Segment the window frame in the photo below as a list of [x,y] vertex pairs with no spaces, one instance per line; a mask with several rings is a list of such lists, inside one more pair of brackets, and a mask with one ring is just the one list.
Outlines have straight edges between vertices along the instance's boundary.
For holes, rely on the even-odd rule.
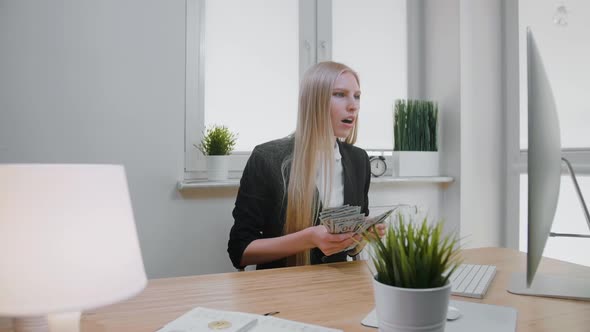
[[[205,59],[205,12],[206,0],[185,0],[186,8],[186,23],[185,93],[184,174],[184,180],[201,180],[207,178],[206,163],[206,157],[192,145],[201,140],[205,127],[204,88]],[[332,59],[332,0],[299,0],[299,78],[303,75],[304,71],[315,63]],[[229,179],[239,179],[252,151],[234,151],[229,157]]]
[[[519,10],[519,4],[514,2],[504,8],[504,32],[505,46],[504,75],[505,89],[504,93],[505,103],[504,124],[507,129],[505,152],[506,177],[505,182],[506,193],[504,203],[505,209],[504,232],[504,243],[506,247],[519,250],[520,244],[520,175],[527,174],[528,150],[520,148],[520,114],[527,111],[520,102],[522,94],[520,81],[527,78],[521,76],[521,65],[520,52],[527,52],[522,49],[520,40],[521,36]],[[590,175],[590,147],[581,147],[579,148],[562,148],[562,157],[568,159],[577,175]],[[566,166],[562,162],[562,176],[569,174]]]
[[[205,126],[204,92],[205,52],[206,43],[205,36],[205,0],[186,0],[186,54],[185,65],[186,77],[185,92],[184,179],[207,179],[206,158],[192,145],[202,139]],[[323,14],[331,9],[331,0],[299,0],[299,77],[307,68],[318,61],[317,50],[320,46],[327,51],[328,59],[331,55],[331,39],[326,43],[321,43],[331,36],[331,19],[322,21],[318,24],[316,18],[319,12]],[[243,170],[252,151],[234,151],[229,157],[229,179],[240,178]],[[201,131],[194,129],[201,127]],[[321,57],[319,61],[326,60]]]

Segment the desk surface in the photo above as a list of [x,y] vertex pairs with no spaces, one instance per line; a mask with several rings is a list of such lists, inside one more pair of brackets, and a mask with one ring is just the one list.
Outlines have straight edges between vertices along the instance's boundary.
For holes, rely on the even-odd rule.
[[[193,308],[199,306],[216,309],[262,314],[273,311],[279,311],[278,317],[350,331],[377,331],[360,325],[362,318],[373,309],[374,303],[370,272],[365,262],[352,262],[323,265],[247,272],[241,272],[150,280],[147,288],[137,297],[125,302],[84,314],[82,321],[83,331],[95,332],[102,331],[153,331]],[[586,302],[513,295],[506,291],[511,272],[524,270],[526,255],[514,250],[499,248],[464,249],[463,256],[466,263],[489,264],[497,266],[497,274],[483,300],[452,297],[457,300],[512,306],[518,310],[518,332],[533,331],[590,331],[590,304]],[[590,268],[545,258],[540,267],[540,272],[574,275],[590,278]]]
[[[261,314],[279,310],[277,317],[341,329],[345,331],[377,331],[360,325],[360,321],[374,306],[373,292],[370,273],[365,262],[350,262],[324,265],[258,271],[218,274],[150,280],[148,286],[139,296],[127,301],[84,314],[82,320],[82,332],[114,331],[155,331],[166,323],[197,306],[217,309]],[[590,304],[586,302],[513,295],[506,291],[511,272],[524,270],[526,255],[513,250],[500,248],[481,248],[462,251],[465,263],[489,264],[497,266],[497,274],[483,300],[452,297],[456,300],[511,306],[518,310],[518,332],[535,331],[590,331]],[[540,267],[541,272],[590,278],[590,268],[545,258]]]

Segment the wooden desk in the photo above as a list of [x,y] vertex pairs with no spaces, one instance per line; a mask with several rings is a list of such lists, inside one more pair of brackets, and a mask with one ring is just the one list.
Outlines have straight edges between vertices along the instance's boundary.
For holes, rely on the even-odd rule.
[[[373,309],[374,303],[371,276],[365,262],[352,262],[325,265],[257,271],[150,280],[148,286],[139,296],[127,301],[84,314],[82,320],[82,332],[116,331],[155,331],[166,323],[195,307],[200,306],[209,308],[261,314],[273,311],[279,311],[278,317],[350,331],[378,331],[360,325],[360,321]],[[524,271],[526,255],[513,250],[500,248],[483,248],[462,251],[466,263],[489,264],[497,266],[497,274],[483,300],[452,297],[456,300],[511,306],[518,310],[518,332],[558,331],[563,332],[590,331],[590,302],[585,302],[513,295],[505,291],[512,271]],[[544,259],[539,270],[549,273],[574,275],[590,278],[590,268],[550,259]]]

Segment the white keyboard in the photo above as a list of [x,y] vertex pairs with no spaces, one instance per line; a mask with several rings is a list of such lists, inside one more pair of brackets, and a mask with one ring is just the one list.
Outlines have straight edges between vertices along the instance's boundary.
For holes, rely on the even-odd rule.
[[461,264],[455,271],[449,280],[452,285],[451,294],[455,295],[482,299],[483,298],[496,273],[496,266],[471,264]]

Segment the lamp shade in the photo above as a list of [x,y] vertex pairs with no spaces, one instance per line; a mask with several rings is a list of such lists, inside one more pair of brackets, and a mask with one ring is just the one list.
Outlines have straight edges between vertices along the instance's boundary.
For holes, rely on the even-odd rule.
[[81,311],[114,303],[135,295],[143,289],[147,282],[139,245],[124,167],[118,165],[32,164],[0,164],[0,316],[29,316],[72,311]]

